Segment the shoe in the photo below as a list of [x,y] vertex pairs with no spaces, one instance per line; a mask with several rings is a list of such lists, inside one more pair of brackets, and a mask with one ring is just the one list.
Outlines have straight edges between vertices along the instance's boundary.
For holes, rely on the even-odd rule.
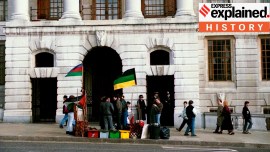
[[244,134],[249,134],[245,131],[241,132]]
[[184,136],[189,136],[189,134],[184,134]]
[[176,128],[176,130],[180,132],[179,128]]
[[66,134],[70,134],[70,132],[68,131],[66,131]]
[[63,128],[63,125],[59,125],[59,128]]
[[234,132],[230,132],[229,135],[234,135]]
[[190,135],[193,136],[198,136],[194,134],[195,135]]
[[222,134],[222,131],[219,131],[218,134]]

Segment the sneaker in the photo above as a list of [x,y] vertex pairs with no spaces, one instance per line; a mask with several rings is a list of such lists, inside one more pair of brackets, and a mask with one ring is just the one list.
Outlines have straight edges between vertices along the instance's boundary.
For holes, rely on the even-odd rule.
[[249,134],[245,131],[241,132],[244,134]]
[[184,136],[189,136],[189,134],[184,134]]
[[180,132],[179,128],[176,128],[176,130]]
[[190,135],[193,136],[197,136],[195,133],[194,135]]
[[63,125],[59,125],[59,128],[63,128]]

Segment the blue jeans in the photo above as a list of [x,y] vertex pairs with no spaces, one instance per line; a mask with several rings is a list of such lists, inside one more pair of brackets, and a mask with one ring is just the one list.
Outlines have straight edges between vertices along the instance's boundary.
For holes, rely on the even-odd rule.
[[128,113],[129,112],[126,111],[122,112],[122,123],[124,130],[127,126],[127,119]]
[[195,117],[194,117],[192,118],[190,119],[192,120],[188,120],[188,127],[186,129],[185,134],[188,134],[189,130],[191,130],[191,135],[195,135]]
[[161,114],[159,113],[160,114],[156,114],[155,119],[156,119],[155,122],[159,124],[160,124],[160,120]]
[[251,119],[244,119],[244,121],[243,132],[247,131],[252,128],[252,124],[253,124]]
[[65,114],[61,121],[60,120],[60,125],[63,126],[64,124],[68,119],[68,114]]

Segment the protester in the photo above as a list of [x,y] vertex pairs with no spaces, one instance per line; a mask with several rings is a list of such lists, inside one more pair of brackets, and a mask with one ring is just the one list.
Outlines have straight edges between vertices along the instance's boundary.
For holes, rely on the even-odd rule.
[[103,129],[108,130],[114,130],[112,118],[112,115],[114,111],[114,108],[111,102],[110,103],[110,98],[106,96],[107,97],[104,97],[103,101],[100,105],[100,111],[102,112],[104,123],[105,128]]
[[[99,123],[100,127],[102,130],[105,129],[104,119],[103,112],[104,111],[99,111],[99,115],[100,113],[99,118]],[[105,102],[105,96],[102,96],[100,99],[100,107],[101,105],[102,104]]]
[[223,121],[221,126],[221,130],[220,132],[221,134],[223,130],[228,130],[228,134],[230,135],[234,135],[232,122],[231,117],[231,112],[228,105],[228,101],[225,100],[223,104],[224,104],[224,106],[222,112],[223,118],[224,116]]
[[74,95],[70,95],[66,102],[68,110],[68,122],[66,132],[66,134],[74,135],[73,129],[73,125],[75,120],[74,119],[74,106],[76,103],[76,99]]
[[160,98],[156,98],[155,101],[156,106],[157,104],[158,110],[156,114],[156,121],[160,126],[160,119],[163,108],[163,104],[161,103]]
[[64,116],[60,122],[60,123],[59,127],[62,128],[63,128],[64,122],[65,124],[68,120],[68,109],[66,104],[65,103],[67,99],[67,95],[64,95],[63,98],[63,112]]
[[124,95],[121,96],[122,110],[122,123],[123,129],[127,129],[127,120],[128,114],[127,109],[128,111],[127,103],[124,98]]
[[178,129],[177,127],[176,130],[180,132],[185,125],[186,123],[187,125],[188,119],[188,118],[186,114],[187,101],[184,101],[183,105],[184,103],[184,106],[182,112],[179,116],[180,117],[184,118],[183,119],[182,123],[181,124]]
[[139,98],[137,102],[138,115],[138,119],[141,120],[146,120],[146,106],[145,102],[143,98],[143,95],[139,95]]
[[186,109],[186,113],[188,118],[188,127],[187,127],[184,135],[186,136],[190,135],[188,133],[191,129],[191,136],[196,136],[195,131],[195,122],[196,112],[194,107],[193,106],[193,101],[191,100],[189,100],[188,104],[189,104]]
[[223,119],[222,110],[223,110],[222,101],[223,100],[218,99],[217,103],[218,101],[217,115],[217,119],[216,128],[214,132],[212,133],[221,133],[221,131],[220,131]]
[[153,115],[152,107],[153,109],[153,104],[155,103],[155,99],[158,98],[159,98],[159,93],[158,92],[154,92],[154,94],[151,98],[147,100],[146,113],[147,111],[147,122],[148,124],[152,122],[151,121],[150,119],[152,119],[151,116],[152,113]]
[[244,106],[242,111],[243,119],[244,119],[243,132],[245,134],[252,134],[248,131],[252,128],[252,123],[253,125],[250,112],[248,108],[249,104],[249,101],[245,101]]

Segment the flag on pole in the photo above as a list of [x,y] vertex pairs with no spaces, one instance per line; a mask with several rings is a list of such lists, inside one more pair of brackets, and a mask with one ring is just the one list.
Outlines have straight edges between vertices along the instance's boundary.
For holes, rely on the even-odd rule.
[[86,107],[86,95],[84,95],[86,94],[82,95],[82,97],[79,102],[78,104],[84,108]]
[[82,76],[83,70],[83,64],[80,64],[74,67],[74,68],[69,71],[65,77],[74,76]]
[[131,86],[136,85],[136,77],[135,68],[133,68],[128,70],[127,70],[123,73],[121,77],[117,78],[114,82],[114,90],[116,90],[124,88]]

